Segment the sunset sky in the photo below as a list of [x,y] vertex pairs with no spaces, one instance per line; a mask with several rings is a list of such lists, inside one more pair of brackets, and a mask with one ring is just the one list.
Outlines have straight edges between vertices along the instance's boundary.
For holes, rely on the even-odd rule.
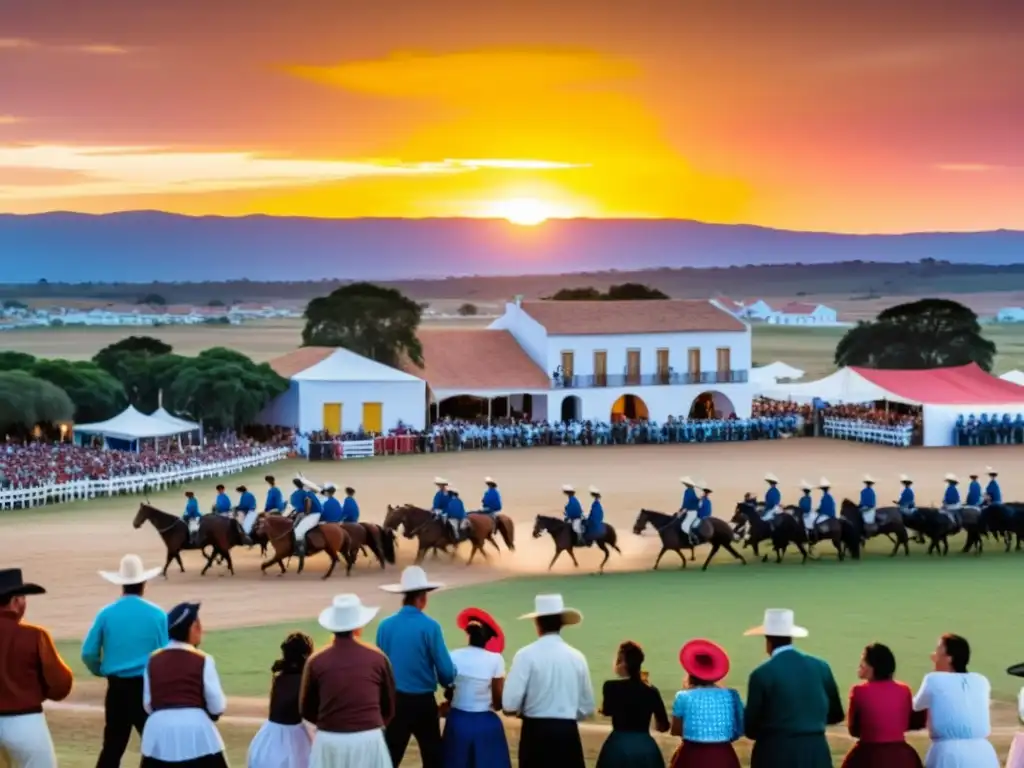
[[376,0],[171,0],[35,0],[5,3],[0,16],[0,212],[162,210],[190,214],[266,214],[346,217],[494,216],[532,223],[548,217],[671,217],[811,230],[874,232],[1024,228],[1024,1],[823,0],[557,0]]

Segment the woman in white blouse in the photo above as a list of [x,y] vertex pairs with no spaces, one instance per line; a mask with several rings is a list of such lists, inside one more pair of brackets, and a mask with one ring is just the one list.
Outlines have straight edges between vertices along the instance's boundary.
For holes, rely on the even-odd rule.
[[468,608],[457,617],[457,626],[467,633],[469,645],[450,653],[457,672],[454,685],[445,691],[449,704],[443,737],[443,765],[447,768],[511,768],[510,754],[502,722],[495,711],[501,709],[505,672],[505,664],[501,653],[504,648],[504,636],[500,627],[492,617],[479,609]]
[[[1006,768],[1024,768],[1024,732],[1018,732],[1015,736],[1010,748],[1006,764]],[[1024,688],[1022,688],[1018,696],[1018,715],[1021,723],[1024,723]],[[1007,673],[1016,677],[1024,677],[1024,663],[1012,666],[1007,669]]]
[[926,675],[914,700],[914,711],[927,711],[929,732],[931,743],[925,762],[926,768],[999,768],[999,761],[994,748],[988,740],[991,731],[989,706],[991,689],[989,681],[980,674],[968,672],[967,668],[970,658],[970,646],[965,638],[951,633],[941,637],[931,657],[935,671]]

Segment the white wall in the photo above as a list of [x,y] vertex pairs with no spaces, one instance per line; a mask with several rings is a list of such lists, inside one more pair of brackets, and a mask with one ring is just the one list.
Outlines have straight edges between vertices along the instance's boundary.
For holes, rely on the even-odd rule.
[[701,395],[709,391],[715,394],[715,408],[727,416],[730,410],[723,397],[728,398],[738,418],[750,418],[752,408],[753,384],[717,384],[713,385],[675,385],[632,387],[584,388],[553,391],[548,397],[548,418],[558,421],[561,417],[561,408],[563,399],[574,396],[581,398],[582,420],[606,421],[610,419],[612,407],[621,396],[631,394],[643,400],[652,419],[663,422],[670,416],[687,418],[694,401]]
[[548,361],[547,348],[547,334],[546,329],[530,316],[517,304],[510,302],[505,305],[505,313],[492,322],[488,327],[495,330],[505,330],[509,332],[533,361],[550,375],[554,371],[553,367],[545,367]]
[[292,429],[298,427],[298,382],[291,380],[287,391],[273,400],[263,410],[256,420],[257,424],[280,426]]
[[325,382],[305,381],[291,384],[297,388],[297,406],[295,410],[300,431],[307,432],[323,428],[323,407],[325,403],[342,403],[342,431],[357,431],[361,425],[363,406],[366,402],[382,402],[382,427],[386,430],[393,428],[400,421],[414,429],[423,429],[426,416],[426,383],[422,381],[394,382]]

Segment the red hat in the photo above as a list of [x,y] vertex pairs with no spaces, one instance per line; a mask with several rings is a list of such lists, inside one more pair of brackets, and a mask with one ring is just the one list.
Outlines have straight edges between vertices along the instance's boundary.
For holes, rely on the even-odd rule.
[[462,611],[456,618],[457,627],[464,632],[471,621],[476,621],[486,626],[492,631],[493,635],[486,643],[485,650],[497,653],[502,653],[505,646],[505,637],[502,629],[495,619],[480,609],[471,607]]
[[728,674],[730,667],[730,663],[728,655],[722,647],[708,640],[702,639],[696,639],[687,643],[682,647],[679,657],[681,665],[688,674],[695,678],[710,683],[718,682]]

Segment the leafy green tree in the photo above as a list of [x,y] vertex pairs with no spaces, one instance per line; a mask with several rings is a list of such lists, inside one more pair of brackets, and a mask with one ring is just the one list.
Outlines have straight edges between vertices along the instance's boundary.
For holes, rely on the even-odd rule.
[[167,302],[163,295],[155,293],[149,293],[139,298],[136,304],[141,305],[162,306],[166,306]]
[[306,323],[302,334],[303,346],[343,347],[363,356],[391,366],[397,366],[405,356],[419,366],[423,365],[421,346],[417,336],[422,310],[420,306],[397,290],[363,282],[343,286],[327,296],[310,300],[305,313]]
[[72,421],[74,414],[74,405],[68,394],[54,384],[34,377],[24,370],[0,371],[0,428],[9,429],[28,430],[39,424],[48,424]]
[[159,402],[159,391],[169,386],[180,369],[189,363],[193,359],[174,354],[158,355],[133,354],[129,352],[121,352],[110,361],[113,368],[112,374],[122,385],[130,403],[141,411],[149,413],[157,409]]
[[115,377],[92,362],[51,359],[37,361],[29,371],[32,376],[58,386],[66,392],[75,406],[74,419],[81,424],[105,420],[119,414],[127,406],[127,397],[123,386]]
[[21,370],[29,371],[36,362],[36,358],[32,354],[9,350],[0,351],[0,371]]
[[595,288],[591,287],[584,287],[580,288],[567,288],[561,289],[547,299],[557,301],[594,301],[603,299],[603,294]]
[[117,361],[123,353],[129,353],[135,355],[142,355],[155,356],[171,354],[173,350],[171,346],[160,340],[149,336],[131,336],[112,344],[99,351],[93,358],[93,362],[116,376],[116,369]]
[[604,297],[607,300],[666,300],[671,297],[661,291],[639,283],[623,283],[625,284],[612,285]]
[[976,313],[958,302],[942,299],[924,299],[888,308],[872,321],[859,323],[846,333],[837,346],[834,359],[837,366],[857,366],[885,369],[926,369],[975,363],[988,372],[992,369],[996,353],[996,344],[984,337]]
[[259,414],[270,401],[287,390],[289,382],[276,374],[266,363],[258,365],[244,356],[239,360],[231,360],[224,356],[214,354],[190,359],[180,367],[166,392],[168,405],[177,412],[216,427],[241,427],[254,422]]
[[465,317],[470,317],[478,314],[478,307],[472,303],[463,303],[457,310],[458,315]]

